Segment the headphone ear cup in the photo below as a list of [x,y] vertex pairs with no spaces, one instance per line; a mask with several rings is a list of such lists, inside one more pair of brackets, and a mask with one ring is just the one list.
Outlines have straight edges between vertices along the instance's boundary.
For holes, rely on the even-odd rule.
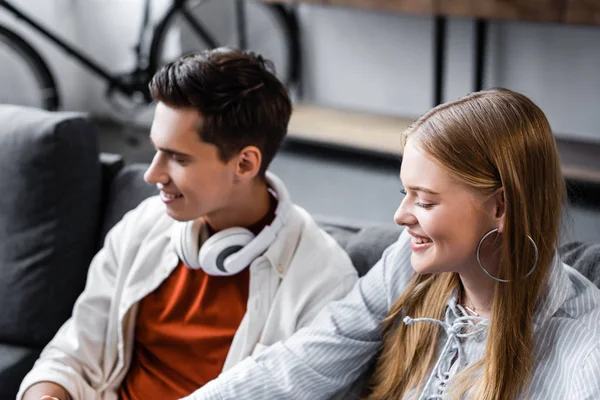
[[175,249],[175,252],[181,261],[188,267],[192,269],[198,269],[202,268],[198,256],[200,252],[200,245],[207,241],[209,234],[206,223],[202,218],[191,221],[177,222],[178,225],[173,234],[171,240]]
[[203,240],[201,231],[205,226],[203,220],[199,219],[194,221],[178,222],[179,226],[175,230],[172,239],[175,251],[180,260],[187,266],[192,269],[197,269],[201,268],[198,258],[200,248],[200,244]]
[[242,263],[232,263],[230,257],[239,251],[254,239],[255,235],[245,228],[235,227],[218,232],[206,240],[201,247],[198,255],[199,265],[207,274],[212,275],[220,276],[237,274],[247,266]]

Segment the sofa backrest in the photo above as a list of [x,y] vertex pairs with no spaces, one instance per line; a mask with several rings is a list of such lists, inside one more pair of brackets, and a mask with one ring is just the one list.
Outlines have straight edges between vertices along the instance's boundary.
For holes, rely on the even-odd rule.
[[0,111],[0,179],[3,193],[0,197],[0,333],[0,343],[17,344],[34,347],[44,346],[71,313],[72,305],[84,286],[88,265],[95,252],[100,219],[101,171],[98,155],[98,130],[84,115],[76,113],[52,113],[36,109],[1,105]]
[[151,196],[158,194],[158,190],[155,186],[147,184],[142,177],[149,165],[142,164],[134,164],[121,169],[115,176],[110,185],[109,191],[107,195],[107,202],[104,208],[105,211],[101,229],[101,238],[104,239],[109,230],[118,222],[122,219],[125,214],[139,205],[145,199]]

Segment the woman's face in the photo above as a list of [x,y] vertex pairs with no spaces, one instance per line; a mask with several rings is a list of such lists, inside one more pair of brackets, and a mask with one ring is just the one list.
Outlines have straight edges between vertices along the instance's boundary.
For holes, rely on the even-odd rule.
[[395,214],[395,222],[406,227],[412,237],[411,244],[412,254],[411,261],[413,267],[418,274],[445,272],[454,272],[463,273],[476,266],[476,248],[483,235],[494,228],[502,228],[500,204],[501,195],[483,196],[456,179],[445,169],[412,143],[410,138],[405,147],[400,176],[406,194]]

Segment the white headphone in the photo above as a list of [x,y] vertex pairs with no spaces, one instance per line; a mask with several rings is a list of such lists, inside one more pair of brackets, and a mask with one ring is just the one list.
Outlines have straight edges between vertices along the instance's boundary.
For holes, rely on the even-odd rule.
[[200,236],[204,233],[207,237],[207,232],[201,230],[206,228],[205,222],[201,219],[183,222],[178,222],[179,226],[175,230],[172,240],[178,257],[191,269],[203,269],[207,274],[218,276],[233,275],[238,273],[248,266],[273,243],[278,233],[285,224],[287,215],[291,204],[287,190],[279,178],[267,171],[266,176],[268,185],[277,193],[278,201],[273,222],[267,226],[256,236],[246,228],[234,227],[223,230],[202,241]]

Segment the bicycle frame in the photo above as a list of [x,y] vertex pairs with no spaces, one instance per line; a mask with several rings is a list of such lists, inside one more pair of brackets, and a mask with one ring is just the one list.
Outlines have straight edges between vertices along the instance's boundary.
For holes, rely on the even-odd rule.
[[[173,0],[170,6],[158,24],[152,30],[150,42],[144,41],[149,25],[150,0],[146,0],[142,26],[138,42],[135,48],[137,60],[136,68],[128,74],[115,75],[100,66],[91,58],[77,49],[70,43],[60,38],[7,0],[0,0],[0,7],[8,11],[43,36],[81,63],[85,67],[109,83],[109,92],[115,89],[128,96],[132,96],[136,94],[142,94],[146,103],[152,101],[148,87],[148,83],[153,75],[160,66],[153,62],[148,62],[153,59],[152,55],[158,51],[159,41],[168,23],[175,13],[180,13],[197,35],[203,39],[210,48],[220,47],[218,42],[192,14],[186,5],[189,0]],[[236,34],[240,48],[246,48],[246,20],[244,0],[235,0]]]
[[45,27],[35,21],[16,7],[5,0],[0,0],[0,8],[3,8],[10,12],[23,21],[28,25],[76,59],[89,69],[110,83],[110,85],[115,87],[127,94],[132,94],[132,88],[128,85],[122,83],[116,76],[112,75],[105,69],[101,67],[95,62],[84,54],[76,49],[70,44],[66,42],[51,32]]

